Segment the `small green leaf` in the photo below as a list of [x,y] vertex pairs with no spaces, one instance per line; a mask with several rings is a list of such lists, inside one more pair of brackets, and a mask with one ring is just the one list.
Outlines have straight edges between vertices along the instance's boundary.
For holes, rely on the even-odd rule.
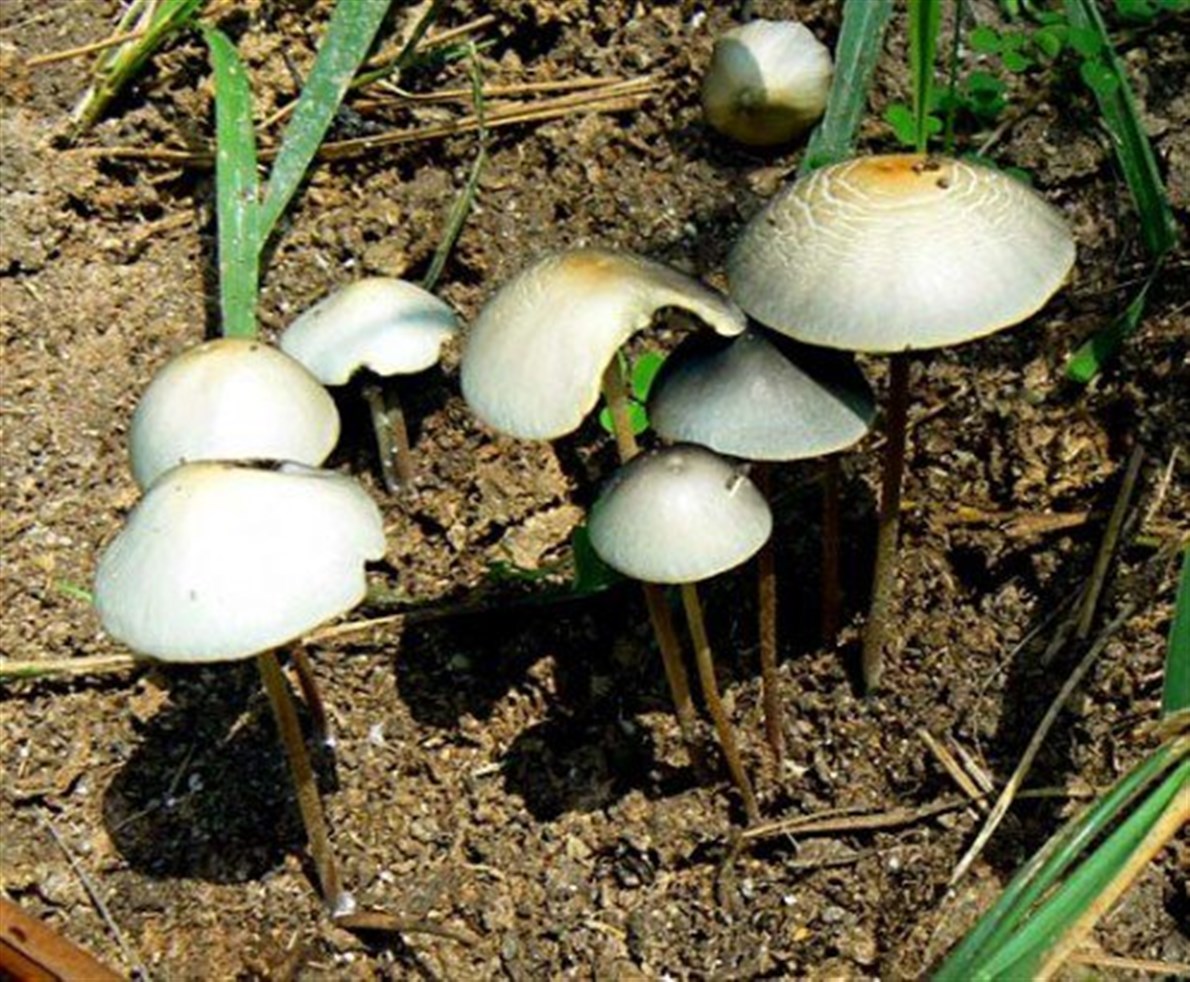
[[661,353],[656,351],[646,351],[638,358],[632,370],[631,381],[632,396],[642,404],[647,402],[653,383],[665,360],[665,356]]
[[574,563],[574,574],[571,591],[578,594],[589,594],[599,592],[616,584],[623,578],[599,557],[591,543],[587,524],[580,524],[573,529],[571,536],[571,544]]
[[1068,27],[1056,25],[1042,28],[1035,33],[1033,37],[1034,45],[1043,57],[1050,60],[1056,59],[1063,49],[1068,35]]
[[1006,83],[996,76],[986,72],[971,72],[966,81],[966,88],[971,94],[982,97],[986,95],[1001,96],[1007,89]]
[[973,51],[987,54],[996,53],[1002,50],[1002,42],[1000,34],[993,28],[986,26],[979,26],[970,32],[968,36],[968,43]]
[[900,102],[888,105],[884,111],[883,118],[892,129],[896,141],[905,146],[913,146],[916,139],[916,120],[911,108],[905,104]]
[[1029,35],[1022,31],[1005,32],[1001,37],[1001,50],[1005,52],[1021,51],[1028,43],[1029,39]]
[[1015,74],[1019,74],[1028,70],[1033,64],[1033,60],[1021,52],[1012,50],[1007,50],[1002,53],[1002,63],[1007,70]]
[[1080,55],[1085,58],[1091,58],[1097,56],[1104,48],[1104,41],[1094,28],[1086,27],[1077,27],[1072,25],[1069,31],[1068,38],[1071,47]]
[[[648,429],[649,425],[647,414],[643,406],[634,400],[627,400],[627,412],[633,435],[640,435]],[[606,406],[599,412],[599,422],[602,428],[609,434],[615,434],[610,411]]]
[[1155,270],[1123,313],[1079,348],[1067,363],[1066,374],[1069,379],[1080,384],[1086,384],[1101,371],[1105,363],[1113,357],[1125,338],[1135,331],[1143,318],[1149,289],[1156,276]]

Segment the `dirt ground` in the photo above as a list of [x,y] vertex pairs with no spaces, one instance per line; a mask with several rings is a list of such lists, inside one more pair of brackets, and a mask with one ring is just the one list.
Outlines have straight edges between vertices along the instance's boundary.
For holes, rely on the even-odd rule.
[[[1125,305],[1145,267],[1134,214],[1087,95],[1070,79],[1042,73],[1017,84],[990,156],[1025,169],[1074,227],[1080,253],[1072,283],[1029,323],[990,339],[918,358],[900,583],[900,647],[878,696],[862,698],[854,675],[870,558],[880,431],[844,458],[848,626],[825,646],[816,632],[819,483],[813,466],[781,469],[776,492],[783,605],[781,682],[790,759],[778,772],[762,738],[751,567],[720,578],[705,589],[724,688],[766,816],[906,812],[886,827],[771,838],[732,854],[742,815],[724,778],[700,785],[687,765],[638,592],[626,585],[585,601],[532,603],[551,584],[511,580],[502,564],[551,568],[613,456],[597,425],[553,446],[500,438],[473,421],[457,390],[458,351],[406,388],[420,472],[411,495],[384,499],[355,401],[342,395],[345,438],[332,466],[357,475],[383,501],[390,551],[371,571],[375,597],[354,619],[415,607],[435,616],[357,633],[311,648],[337,738],[316,760],[344,877],[360,904],[466,932],[471,943],[422,933],[364,941],[335,927],[317,901],[283,757],[251,663],[4,682],[0,690],[0,883],[6,895],[118,968],[158,978],[907,978],[921,974],[1088,793],[1110,783],[1150,746],[1136,728],[1156,717],[1175,575],[1165,545],[1188,532],[1187,259],[1179,254],[1152,293],[1147,321],[1109,372],[1085,390],[1063,382],[1064,357]],[[8,660],[121,654],[80,593],[137,495],[126,460],[127,424],[139,394],[165,359],[217,330],[212,177],[206,170],[66,150],[60,138],[85,81],[86,59],[30,68],[25,59],[107,37],[119,5],[98,0],[8,0],[0,5],[0,335],[3,339],[1,653]],[[489,14],[482,67],[489,85],[593,76],[654,77],[652,93],[638,109],[494,130],[475,206],[439,289],[467,322],[495,287],[545,250],[592,243],[634,250],[719,284],[732,239],[797,162],[800,147],[760,155],[726,143],[702,126],[696,84],[716,34],[738,20],[741,5],[515,0],[486,4],[447,3],[443,29]],[[296,201],[266,266],[260,314],[267,338],[331,288],[365,274],[423,276],[477,149],[470,134],[321,165]],[[212,133],[205,50],[192,36],[162,55],[81,146],[194,147]],[[1018,802],[973,870],[952,890],[949,876],[982,822],[920,735],[963,749],[996,780],[1004,780],[1078,657],[1117,619],[1099,662],[1061,715],[1026,784],[1052,793]],[[1180,220],[1190,207],[1190,89],[1185,19],[1122,34],[1122,48]],[[329,4],[251,2],[223,21],[247,59],[261,119],[291,98],[316,46]],[[1190,962],[1184,834],[1097,930],[1093,952]],[[1131,450],[1145,448],[1136,503],[1090,639],[1041,658],[1092,565]],[[897,15],[862,149],[894,148],[879,111],[905,92],[903,24]],[[464,103],[346,113],[335,136],[436,121],[466,110]],[[800,18],[832,45],[839,26],[834,2],[754,3],[756,14]],[[420,93],[468,85],[465,64],[419,70],[402,83]],[[668,350],[682,331],[662,326],[645,343]],[[978,0],[972,16],[994,24],[998,7]],[[862,362],[880,393],[884,365]],[[965,128],[964,147],[990,135]]]

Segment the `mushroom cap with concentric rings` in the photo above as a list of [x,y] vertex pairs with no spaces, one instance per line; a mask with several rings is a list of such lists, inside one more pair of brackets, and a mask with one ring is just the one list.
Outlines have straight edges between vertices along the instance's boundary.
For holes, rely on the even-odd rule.
[[759,490],[740,469],[704,447],[683,444],[640,455],[619,469],[609,480],[591,510],[588,526],[591,546],[606,563],[625,575],[651,583],[688,583],[708,578],[746,561],[765,543],[772,531],[771,511]]
[[461,386],[465,400],[480,419],[500,432],[524,439],[551,439],[574,431],[598,401],[603,373],[623,342],[650,323],[657,311],[670,306],[687,310],[724,335],[740,334],[747,322],[742,312],[722,295],[674,269],[638,256],[593,247],[547,255],[511,279],[487,302],[470,328],[461,360]]
[[783,191],[748,225],[727,258],[731,297],[760,323],[807,343],[848,350],[889,353],[946,346],[977,338],[1022,321],[1037,311],[1067,278],[1075,258],[1074,242],[1066,221],[1056,209],[1020,181],[995,170],[957,160],[916,155],[888,155],[855,159],[815,171]]

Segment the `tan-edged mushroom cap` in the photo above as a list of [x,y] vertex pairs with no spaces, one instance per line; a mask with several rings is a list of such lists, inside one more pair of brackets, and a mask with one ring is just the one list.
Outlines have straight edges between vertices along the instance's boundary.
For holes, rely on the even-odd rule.
[[742,312],[718,293],[667,266],[633,255],[591,248],[550,255],[534,263],[500,288],[481,310],[468,335],[460,366],[463,396],[479,418],[497,430],[524,439],[551,439],[575,430],[598,401],[602,374],[621,344],[636,331],[648,325],[659,309],[672,306],[690,311],[720,333],[730,336],[742,332],[746,322]]
[[668,357],[651,391],[648,414],[653,429],[667,441],[696,443],[722,454],[758,461],[784,461],[819,456],[842,450],[860,440],[870,428],[876,410],[871,390],[852,357],[841,352],[807,351],[801,345],[802,366],[782,348],[795,346],[785,338],[776,343],[754,327],[730,341],[691,335]]
[[703,446],[681,445],[639,455],[612,475],[592,508],[588,525],[592,547],[607,564],[628,576],[651,583],[688,583],[708,578],[748,560],[771,535],[772,519],[770,509],[756,486],[736,467]]
[[783,191],[748,225],[727,260],[732,298],[761,323],[810,344],[856,351],[891,352],[939,347],[973,339],[1017,323],[1037,311],[1064,282],[1073,264],[1075,251],[1071,231],[1061,214],[1022,182],[992,169],[950,159],[905,154],[862,158],[817,170]]
[[310,465],[322,464],[333,448],[339,436],[339,417],[333,401],[321,384],[296,360],[259,340],[224,338],[194,346],[169,361],[154,377],[134,411],[130,431],[131,468],[139,486],[146,489],[158,476],[181,463],[205,460],[265,459],[290,460]]
[[281,349],[300,362],[325,385],[344,385],[359,368],[366,368],[383,377],[420,372],[438,363],[443,342],[457,331],[456,315],[446,303],[416,284],[395,278],[373,277],[360,280],[335,291],[307,310],[284,330],[279,340]]
[[136,652],[166,661],[191,662],[242,659],[283,644],[356,605],[366,593],[364,561],[382,558],[386,548],[380,511],[356,481],[333,472],[288,463],[275,470],[224,462],[185,464],[166,473],[150,487],[101,558],[95,581],[95,603],[106,631]]

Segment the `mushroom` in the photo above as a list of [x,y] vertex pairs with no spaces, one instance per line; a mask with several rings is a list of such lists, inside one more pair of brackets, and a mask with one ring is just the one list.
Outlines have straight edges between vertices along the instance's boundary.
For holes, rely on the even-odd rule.
[[225,462],[199,462],[173,468],[152,484],[101,558],[95,580],[95,604],[107,633],[139,654],[167,662],[215,662],[255,656],[287,752],[323,898],[335,913],[349,913],[352,899],[341,888],[320,799],[291,698],[273,650],[356,605],[366,593],[364,562],[384,556],[385,540],[379,509],[353,480],[334,473],[289,463],[270,468]]
[[439,362],[442,344],[457,331],[457,320],[450,307],[430,292],[410,282],[394,278],[376,277],[361,279],[330,294],[302,314],[281,333],[280,348],[301,363],[326,386],[343,386],[358,372],[365,369],[372,377],[361,389],[368,404],[376,437],[383,481],[390,494],[411,481],[414,471],[406,424],[394,384],[382,385],[384,379],[424,371]]
[[788,142],[815,123],[825,110],[833,73],[831,53],[801,22],[757,20],[725,32],[715,43],[710,64],[702,86],[702,100],[707,120],[715,129],[745,145],[768,147]]
[[[676,307],[689,311],[726,336],[742,332],[746,318],[730,301],[690,278],[656,262],[633,255],[596,248],[585,248],[544,256],[504,285],[483,307],[468,334],[461,361],[461,391],[474,413],[492,428],[519,438],[548,440],[574,431],[597,403],[602,389],[610,411],[621,461],[629,460],[639,451],[627,415],[626,396],[617,357],[618,348],[635,332],[647,326],[661,308]],[[664,593],[657,585],[644,584],[644,594],[685,742],[692,755],[696,754],[694,711],[678,642]]]
[[696,445],[679,445],[636,456],[610,478],[591,510],[589,525],[591,545],[603,560],[620,572],[646,583],[679,585],[692,636],[701,686],[731,775],[740,792],[749,823],[759,821],[759,809],[718,691],[711,650],[700,605],[693,584],[743,563],[761,548],[772,532],[772,516],[762,494],[744,474],[712,451]]
[[339,416],[332,399],[319,382],[297,361],[261,341],[237,338],[212,340],[183,351],[159,370],[144,393],[132,417],[130,433],[131,468],[136,482],[142,490],[166,471],[184,462],[225,459],[270,459],[289,460],[315,466],[321,464],[333,449],[339,435]]
[[731,296],[757,320],[798,340],[827,347],[891,354],[888,419],[873,592],[863,645],[863,675],[869,690],[879,686],[895,581],[896,548],[904,458],[909,352],[960,343],[1018,323],[1038,311],[1067,278],[1076,255],[1070,229],[1060,213],[1024,184],[1003,173],[957,160],[906,154],[860,158],[816,171],[789,186],[749,223],[728,257]]
[[[813,350],[752,327],[729,342],[692,335],[669,356],[652,390],[648,414],[654,430],[667,441],[696,443],[725,455],[758,462],[752,474],[763,493],[771,486],[768,463],[831,455],[859,441],[869,429],[875,412],[871,389],[849,355]],[[784,749],[776,676],[776,604],[775,549],[770,538],[758,553],[759,637],[767,738],[779,762]],[[827,487],[824,494],[822,615],[824,638],[836,634],[839,606],[837,457],[826,458]]]

